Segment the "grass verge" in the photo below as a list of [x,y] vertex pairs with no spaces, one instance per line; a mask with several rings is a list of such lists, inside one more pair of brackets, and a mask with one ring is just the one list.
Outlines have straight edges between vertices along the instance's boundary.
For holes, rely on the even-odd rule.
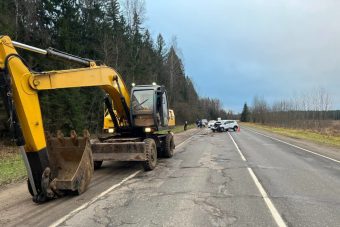
[[292,138],[303,139],[321,144],[334,146],[340,148],[340,138],[339,136],[329,135],[324,134],[309,130],[295,129],[283,128],[279,127],[275,127],[263,125],[252,123],[242,123],[241,126],[243,125],[265,130],[271,132],[290,137]]
[[[176,134],[177,133],[184,132],[184,125],[178,125],[171,129],[172,132]],[[194,124],[190,124],[187,126],[187,130],[191,129],[196,127],[196,125]],[[166,133],[169,131],[167,130],[163,130],[158,132],[160,134]]]
[[16,182],[26,178],[27,173],[21,156],[18,152],[8,152],[1,150],[0,151],[0,186],[13,182]]
[[[174,126],[176,127],[171,130],[173,133],[177,133],[184,132],[184,125],[180,125],[178,126]],[[196,125],[194,124],[190,124],[187,126],[187,130],[191,129],[196,127]]]

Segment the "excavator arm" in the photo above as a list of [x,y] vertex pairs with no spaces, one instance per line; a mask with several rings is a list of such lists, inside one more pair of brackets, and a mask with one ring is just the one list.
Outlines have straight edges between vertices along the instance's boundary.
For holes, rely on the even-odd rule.
[[[85,134],[84,139],[79,142],[77,136],[73,134],[73,142],[69,144],[63,140],[63,136],[60,134],[57,140],[48,141],[45,135],[43,124],[41,110],[37,91],[44,90],[96,86],[102,88],[108,95],[112,99],[117,117],[120,120],[119,125],[131,126],[130,117],[130,98],[128,90],[120,76],[114,69],[106,66],[97,66],[95,62],[87,59],[83,59],[64,53],[56,51],[52,49],[44,50],[13,42],[8,36],[0,36],[0,64],[1,76],[9,78],[2,78],[7,84],[7,90],[3,91],[7,103],[10,108],[9,113],[13,125],[17,125],[17,144],[25,154],[26,164],[30,181],[30,185],[33,189],[33,193],[42,200],[46,199],[48,192],[45,188],[50,186],[51,182],[44,186],[44,176],[58,180],[59,188],[66,189],[76,190],[80,193],[84,191],[92,175],[87,171],[85,166],[79,166],[75,169],[76,173],[75,176],[71,176],[71,183],[64,179],[64,176],[60,176],[62,172],[67,172],[68,164],[73,159],[72,152],[77,153],[77,162],[92,165],[92,154],[82,154],[82,149],[88,150],[89,146]],[[45,55],[61,58],[79,63],[87,67],[76,69],[44,72],[42,73],[33,73],[18,54],[14,46],[39,53]],[[59,143],[64,147],[58,148],[48,147],[49,145]],[[55,167],[50,176],[46,171],[53,164]],[[73,150],[80,150],[78,153]],[[53,155],[59,156],[54,158]]]
[[0,39],[0,69],[8,71],[11,78],[13,94],[13,99],[26,143],[26,150],[30,152],[38,151],[45,147],[46,144],[38,95],[38,90],[48,90],[66,88],[71,88],[97,86],[103,89],[113,101],[115,110],[120,121],[121,125],[129,126],[130,118],[129,114],[130,102],[130,98],[128,90],[124,82],[115,70],[106,66],[97,66],[94,62],[90,62],[89,67],[76,69],[66,70],[52,71],[40,73],[32,73],[17,53],[10,38],[3,35]]

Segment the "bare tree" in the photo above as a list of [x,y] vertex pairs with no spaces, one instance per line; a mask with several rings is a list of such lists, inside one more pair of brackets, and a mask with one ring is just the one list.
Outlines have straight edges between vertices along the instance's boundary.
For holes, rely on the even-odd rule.
[[320,87],[312,90],[312,91],[294,95],[290,98],[276,102],[269,108],[264,99],[257,96],[254,97],[252,112],[252,118],[254,122],[269,124],[282,127],[299,128],[318,130],[321,130],[326,123],[328,113],[331,109],[332,101],[330,96],[324,88]]
[[130,27],[131,28],[133,24],[134,20],[135,14],[137,14],[141,23],[143,23],[146,18],[146,13],[145,0],[124,0],[123,4],[123,12],[126,19],[127,23]]
[[255,96],[253,102],[253,106],[252,111],[253,121],[256,122],[264,124],[266,121],[266,115],[268,111],[268,106],[266,102],[263,97]]

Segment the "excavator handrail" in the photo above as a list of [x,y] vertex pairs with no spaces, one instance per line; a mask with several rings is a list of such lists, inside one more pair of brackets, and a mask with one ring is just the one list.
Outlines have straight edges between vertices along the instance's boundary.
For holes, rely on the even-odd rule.
[[26,50],[32,52],[44,55],[47,57],[51,58],[55,58],[60,59],[65,61],[69,61],[85,66],[91,66],[91,62],[96,62],[93,60],[84,58],[77,56],[58,50],[54,48],[50,47],[47,49],[42,49],[32,46],[15,41],[12,41],[13,46],[18,48]]

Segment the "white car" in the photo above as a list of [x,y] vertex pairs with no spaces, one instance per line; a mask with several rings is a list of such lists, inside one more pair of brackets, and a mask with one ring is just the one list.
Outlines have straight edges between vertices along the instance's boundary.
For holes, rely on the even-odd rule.
[[229,131],[227,130],[231,129],[235,131],[237,131],[239,127],[237,121],[235,120],[223,120],[221,125],[219,126],[224,129],[222,130],[225,131]]
[[203,127],[206,127],[208,123],[208,120],[206,119],[202,119],[201,122]]
[[214,120],[210,120],[208,123],[208,128],[211,128],[213,125],[214,127],[214,125],[216,121]]

